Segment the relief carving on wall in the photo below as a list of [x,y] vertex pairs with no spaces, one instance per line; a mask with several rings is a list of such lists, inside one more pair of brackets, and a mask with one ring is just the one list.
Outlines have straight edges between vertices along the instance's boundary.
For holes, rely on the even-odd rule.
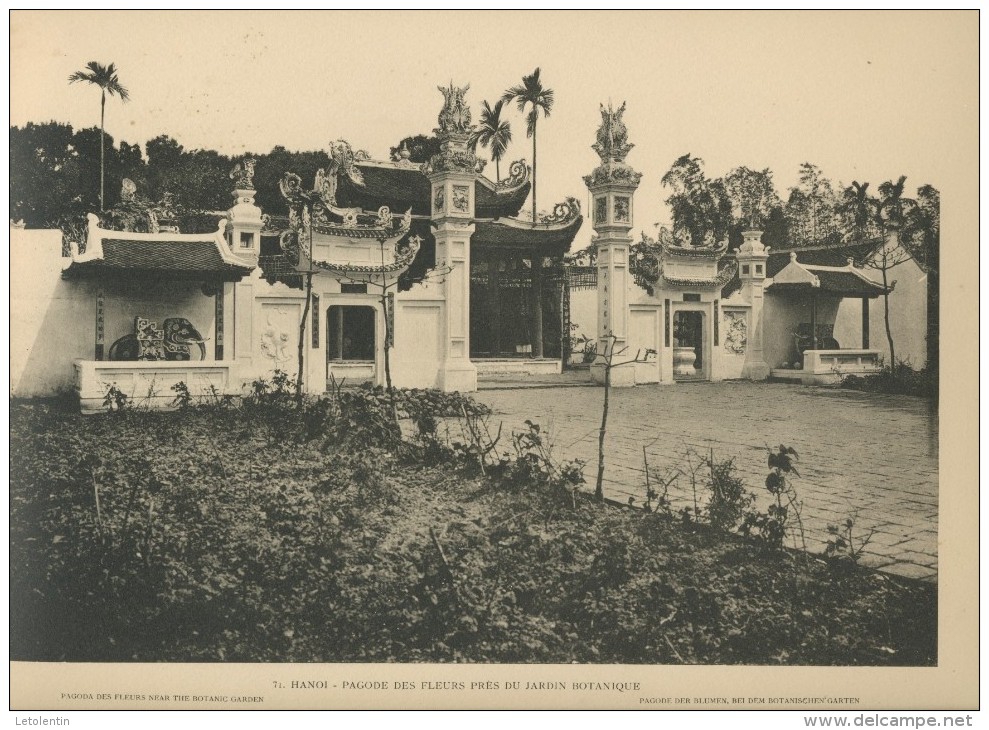
[[260,348],[263,356],[273,361],[274,365],[278,367],[292,359],[291,344],[293,329],[297,326],[295,307],[275,306],[269,306],[264,308],[266,312],[263,328],[260,339]]
[[747,322],[745,312],[737,312],[723,311],[725,327],[724,347],[727,352],[733,354],[744,354],[746,350],[747,340]]

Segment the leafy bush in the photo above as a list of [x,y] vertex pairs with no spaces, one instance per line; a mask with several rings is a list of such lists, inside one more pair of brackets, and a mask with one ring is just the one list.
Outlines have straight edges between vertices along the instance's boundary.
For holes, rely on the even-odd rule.
[[[746,540],[715,530],[685,530],[661,515],[614,507],[571,492],[580,471],[542,458],[546,437],[532,424],[518,435],[504,477],[528,474],[541,488],[505,488],[499,474],[469,478],[443,465],[433,469],[402,462],[386,449],[270,438],[271,424],[238,410],[193,407],[168,413],[135,411],[83,417],[44,406],[12,404],[10,510],[11,660],[47,661],[540,662],[768,664],[937,664],[936,586],[880,576],[855,566],[837,573],[820,560],[797,564]],[[774,471],[790,461],[774,452]],[[562,495],[576,508],[560,509]]]
[[936,397],[938,390],[937,373],[927,368],[915,371],[907,362],[899,361],[894,369],[888,365],[884,366],[880,372],[863,376],[849,374],[842,377],[840,381],[840,387],[848,389],[879,393],[908,395],[931,398]]
[[733,459],[716,461],[712,450],[707,462],[709,473],[707,483],[710,495],[706,508],[706,517],[713,526],[726,531],[734,531],[743,520],[755,497],[745,488],[744,483],[737,475],[737,471]]
[[770,471],[765,482],[766,489],[775,500],[765,512],[755,511],[747,513],[742,526],[742,532],[747,535],[754,534],[772,546],[781,549],[787,536],[792,530],[792,524],[796,524],[803,547],[806,551],[806,545],[803,539],[803,529],[800,514],[801,506],[789,476],[790,474],[799,475],[793,463],[798,457],[797,452],[791,447],[780,445],[776,451],[767,448]]

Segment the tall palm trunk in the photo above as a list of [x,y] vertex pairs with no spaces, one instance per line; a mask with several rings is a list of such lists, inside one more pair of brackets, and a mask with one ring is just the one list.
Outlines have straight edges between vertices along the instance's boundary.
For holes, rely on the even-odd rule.
[[[541,255],[538,259],[534,256],[532,260],[531,273],[531,279],[533,306],[533,329],[532,355],[535,359],[544,357],[543,336],[542,288],[542,262]],[[532,222],[534,227],[537,221],[536,182],[536,129],[534,121],[533,130],[533,147]]]
[[101,133],[100,146],[100,209],[102,213],[105,209],[104,202],[104,167],[105,163],[104,158],[105,153],[104,132],[105,110],[105,90],[101,95],[101,125],[100,129]]
[[500,159],[495,159],[496,165],[496,182],[500,182]]
[[536,124],[534,121],[533,126],[533,167],[532,190],[532,221],[534,225],[537,220],[536,183],[537,185],[536,168]]
[[891,374],[894,379],[896,378],[896,362],[894,344],[890,326],[889,313],[888,283],[887,278],[887,270],[885,265],[882,270],[883,287],[886,291],[883,296],[884,300],[884,318],[885,328],[888,344],[890,351],[890,360]]

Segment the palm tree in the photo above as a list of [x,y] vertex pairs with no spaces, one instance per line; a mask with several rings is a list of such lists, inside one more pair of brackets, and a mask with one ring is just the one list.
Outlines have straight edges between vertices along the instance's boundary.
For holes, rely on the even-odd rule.
[[841,208],[848,222],[847,231],[850,236],[860,242],[866,238],[873,221],[878,205],[877,201],[868,193],[869,182],[861,184],[854,180],[850,187],[846,188],[843,195]]
[[[508,88],[502,98],[503,102],[517,101],[519,111],[524,112],[527,107],[531,107],[527,116],[527,136],[533,139],[532,181],[532,222],[534,227],[537,221],[536,173],[537,125],[540,110],[548,118],[554,102],[554,90],[543,87],[540,77],[540,70],[538,66],[531,75],[523,76],[522,84]],[[532,333],[533,357],[543,358],[543,333],[541,288],[542,284],[541,270],[543,261],[540,256],[533,256],[531,268],[532,284]]]
[[505,101],[500,99],[493,108],[484,100],[480,118],[480,126],[471,136],[469,143],[471,149],[475,151],[478,143],[483,147],[491,146],[491,158],[496,164],[496,172],[497,180],[500,181],[500,162],[512,138],[510,123],[499,118]]
[[549,117],[554,101],[554,90],[543,87],[540,77],[540,69],[537,67],[532,74],[523,77],[522,84],[511,87],[503,94],[502,101],[507,102],[516,101],[520,112],[525,112],[527,106],[532,106],[526,118],[527,124],[527,136],[532,138],[533,142],[532,183],[532,219],[534,224],[537,220],[536,183],[536,151],[537,147],[536,130],[540,109],[545,117]]
[[117,74],[117,70],[114,63],[104,66],[97,62],[92,61],[87,64],[88,71],[77,71],[69,76],[69,82],[85,81],[101,88],[101,107],[100,186],[100,204],[101,212],[104,208],[104,170],[105,166],[104,137],[105,102],[107,94],[118,95],[125,103],[129,98],[129,92],[120,84]]

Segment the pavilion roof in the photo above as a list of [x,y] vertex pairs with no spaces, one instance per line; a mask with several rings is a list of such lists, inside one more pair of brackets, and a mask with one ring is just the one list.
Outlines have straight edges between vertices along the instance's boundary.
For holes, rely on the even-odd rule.
[[[336,203],[342,207],[357,207],[367,210],[376,210],[384,204],[394,211],[411,210],[413,215],[426,216],[431,215],[431,186],[422,164],[405,161],[393,162],[362,160],[353,164],[359,169],[364,182],[363,186],[356,184],[346,175],[340,175],[336,192]],[[528,196],[531,186],[528,180],[528,172],[523,163],[523,170],[502,182],[496,183],[480,175],[475,179],[475,215],[480,218],[493,218],[516,215]]]
[[[773,278],[791,262],[791,253],[796,253],[798,260],[804,265],[846,268],[850,260],[857,266],[862,266],[879,248],[882,243],[876,239],[859,243],[840,245],[815,245],[799,247],[787,247],[770,253],[766,265],[766,277]],[[742,287],[737,273],[722,290],[722,295],[725,299]]]
[[561,256],[568,251],[583,221],[583,217],[579,216],[572,221],[554,228],[531,224],[513,219],[502,219],[490,221],[477,221],[475,232],[471,240],[473,250],[485,249],[491,251],[497,250],[525,254],[541,251],[544,256]]
[[889,291],[880,284],[867,277],[854,264],[852,259],[848,258],[845,267],[833,266],[817,266],[799,262],[796,252],[790,252],[790,263],[777,272],[766,291],[824,292],[842,297],[876,297]]
[[100,229],[96,216],[90,214],[86,252],[79,253],[77,245],[72,245],[72,261],[62,274],[65,278],[125,275],[131,278],[144,276],[159,279],[192,279],[236,281],[251,273],[254,268],[252,264],[236,256],[227,247],[223,232],[226,221],[220,222],[217,232],[201,234],[160,233],[138,233]]

